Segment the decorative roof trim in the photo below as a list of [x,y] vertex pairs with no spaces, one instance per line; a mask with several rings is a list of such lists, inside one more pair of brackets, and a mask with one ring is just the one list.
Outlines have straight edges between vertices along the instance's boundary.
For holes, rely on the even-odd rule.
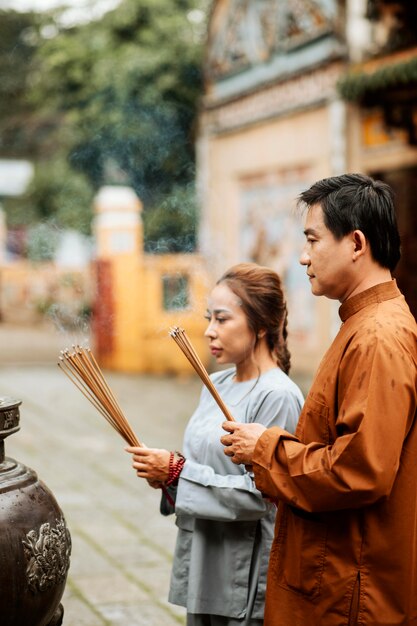
[[333,63],[316,69],[285,81],[271,85],[262,89],[214,107],[203,106],[202,111],[203,125],[206,133],[214,135],[235,130],[297,111],[320,105],[337,97],[336,85],[344,66],[340,61]]

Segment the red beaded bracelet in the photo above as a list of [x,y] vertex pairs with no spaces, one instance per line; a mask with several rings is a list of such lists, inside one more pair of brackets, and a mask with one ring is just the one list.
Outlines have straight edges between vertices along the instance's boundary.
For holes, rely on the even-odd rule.
[[185,458],[181,453],[177,452],[178,460],[174,462],[175,454],[174,452],[170,452],[168,478],[165,484],[168,486],[173,484],[176,485],[177,483],[185,462]]

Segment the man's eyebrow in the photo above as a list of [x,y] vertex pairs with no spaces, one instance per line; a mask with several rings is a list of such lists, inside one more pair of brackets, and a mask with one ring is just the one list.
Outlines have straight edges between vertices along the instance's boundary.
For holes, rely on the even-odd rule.
[[312,228],[308,228],[303,231],[305,236],[312,235],[318,236],[318,232],[314,229]]

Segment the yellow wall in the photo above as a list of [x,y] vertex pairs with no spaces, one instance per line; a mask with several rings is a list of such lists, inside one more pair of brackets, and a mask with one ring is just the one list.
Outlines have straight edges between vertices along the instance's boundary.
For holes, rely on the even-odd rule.
[[[178,255],[165,255],[149,256],[145,258],[144,298],[146,309],[144,324],[144,345],[146,353],[147,371],[157,373],[169,372],[182,373],[189,373],[193,371],[190,365],[178,347],[168,334],[170,328],[177,325],[183,327],[197,352],[207,366],[208,360],[208,352],[207,341],[203,335],[207,323],[204,317],[208,284],[203,260],[196,255]],[[171,310],[167,311],[163,309],[162,276],[169,274],[174,275],[178,273],[189,275],[189,293],[190,297],[189,308],[181,310]]]

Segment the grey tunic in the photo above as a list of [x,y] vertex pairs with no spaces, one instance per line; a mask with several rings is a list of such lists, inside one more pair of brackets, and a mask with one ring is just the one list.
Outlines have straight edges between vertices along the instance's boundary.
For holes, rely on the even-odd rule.
[[[187,613],[200,613],[238,618],[251,617],[255,619],[263,618],[267,566],[275,518],[275,506],[264,499],[255,486],[252,475],[241,465],[236,465],[225,455],[220,439],[224,432],[220,425],[226,420],[208,390],[204,386],[198,407],[192,416],[185,431],[183,451],[186,461],[177,487],[175,509],[178,532],[170,588],[169,601],[187,608]],[[233,382],[234,368],[212,374],[212,380],[236,420],[243,422],[259,422],[268,427],[277,425],[294,432],[304,398],[298,387],[278,368],[270,370],[261,376],[258,381]]]

